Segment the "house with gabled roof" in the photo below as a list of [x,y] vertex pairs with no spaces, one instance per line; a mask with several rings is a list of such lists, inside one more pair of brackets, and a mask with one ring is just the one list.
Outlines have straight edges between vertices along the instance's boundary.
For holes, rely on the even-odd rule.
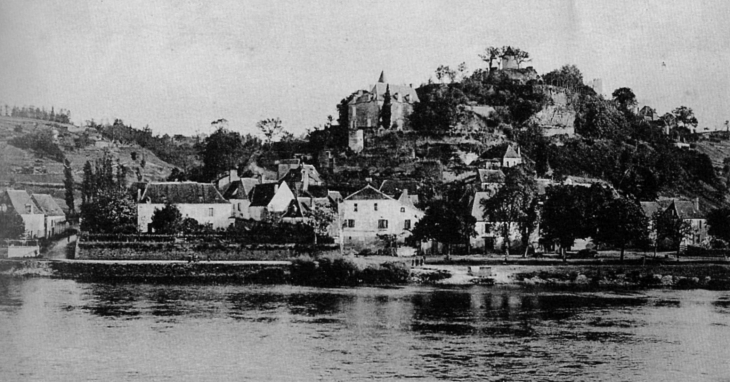
[[0,210],[5,211],[13,211],[22,217],[25,227],[25,233],[28,238],[36,238],[45,237],[45,215],[28,193],[24,190],[6,190],[0,198]]
[[377,247],[382,244],[378,236],[385,234],[396,236],[397,242],[402,243],[410,235],[415,223],[423,217],[424,213],[414,206],[406,190],[396,199],[371,186],[368,185],[345,198],[340,205],[339,211],[343,227],[343,245],[357,249]]
[[250,219],[250,215],[249,211],[250,201],[249,196],[254,187],[260,183],[261,179],[253,178],[240,178],[227,184],[224,188],[222,192],[223,197],[231,203],[233,207],[233,217],[240,219]]
[[420,202],[419,193],[421,185],[418,181],[411,179],[387,179],[382,181],[379,190],[389,196],[397,198],[405,191],[414,205]]
[[699,204],[699,199],[692,200],[683,200],[674,198],[640,202],[644,214],[649,220],[649,228],[652,236],[656,237],[655,229],[652,225],[651,219],[658,214],[670,214],[688,223],[690,227],[690,231],[685,237],[680,245],[684,246],[689,245],[700,245],[708,239],[708,230],[705,212],[701,211]]
[[251,219],[260,221],[265,219],[273,214],[280,214],[285,212],[289,207],[292,200],[296,200],[295,196],[285,181],[275,183],[265,183],[254,186],[249,195],[250,204],[249,207],[249,214]]
[[52,237],[58,234],[65,232],[69,227],[65,214],[62,209],[51,195],[47,194],[32,194],[31,197],[36,204],[43,213],[44,215],[44,223],[45,237]]
[[233,223],[232,206],[230,202],[225,199],[214,185],[210,183],[180,182],[150,182],[145,185],[143,190],[138,187],[137,209],[138,223],[138,231],[143,232],[151,232],[150,224],[155,210],[164,208],[166,203],[174,204],[182,214],[183,218],[193,218],[200,224],[211,225],[213,229],[226,228]]

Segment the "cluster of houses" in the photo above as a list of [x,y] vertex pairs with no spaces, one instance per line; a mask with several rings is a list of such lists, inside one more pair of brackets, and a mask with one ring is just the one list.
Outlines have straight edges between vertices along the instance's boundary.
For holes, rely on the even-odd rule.
[[[329,208],[337,216],[329,230],[330,236],[337,238],[345,247],[357,250],[376,247],[383,244],[382,235],[389,235],[401,243],[409,236],[414,226],[424,215],[424,211],[416,207],[419,201],[420,183],[410,180],[385,180],[379,185],[371,183],[345,197],[338,192],[327,188],[316,168],[297,159],[279,161],[276,179],[266,179],[265,175],[254,177],[240,177],[235,169],[211,183],[175,182],[156,182],[135,184],[139,232],[151,232],[151,221],[154,211],[168,202],[175,204],[184,216],[193,218],[201,224],[208,224],[215,228],[224,228],[234,224],[237,219],[255,221],[274,219],[289,222],[300,222],[308,220],[311,212],[321,208]],[[501,152],[492,158],[480,158],[473,180],[474,186],[465,196],[467,207],[476,220],[477,235],[469,241],[473,248],[487,250],[503,246],[502,238],[491,227],[501,224],[511,224],[512,240],[520,240],[517,225],[507,222],[493,222],[484,217],[481,201],[491,198],[505,182],[504,169],[521,165],[524,160],[518,147],[509,145]],[[645,212],[650,218],[658,211],[672,213],[691,223],[693,233],[685,239],[685,244],[701,244],[707,240],[706,221],[696,201],[667,199],[642,203]],[[560,182],[549,179],[536,179],[538,193],[544,195],[547,187],[557,184],[588,188],[595,183],[610,187],[604,180],[590,178],[569,176]],[[538,232],[529,240],[537,246]]]
[[43,194],[29,193],[24,190],[15,190],[7,189],[0,196],[0,211],[5,212],[14,212],[21,216],[25,227],[25,237],[31,239],[46,238],[50,238],[63,233],[70,227],[65,213],[53,197],[48,194]]

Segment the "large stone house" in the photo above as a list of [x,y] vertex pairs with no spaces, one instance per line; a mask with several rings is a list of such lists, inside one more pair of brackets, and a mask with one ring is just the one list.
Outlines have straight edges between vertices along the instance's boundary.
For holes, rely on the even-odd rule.
[[378,81],[367,90],[361,90],[354,94],[348,105],[349,133],[349,148],[357,153],[364,149],[364,130],[376,130],[380,128],[382,111],[387,92],[391,99],[390,104],[391,118],[390,125],[386,129],[403,130],[406,117],[412,113],[414,103],[420,102],[415,89],[408,85],[399,85],[388,83],[382,71]]
[[408,196],[407,192],[402,193],[398,199],[391,197],[369,185],[347,197],[340,204],[339,211],[343,228],[343,245],[354,249],[371,248],[381,244],[378,234],[396,235],[397,242],[402,243],[417,222],[423,217],[424,213],[415,207]]
[[194,218],[199,224],[210,225],[215,229],[226,228],[233,223],[232,204],[225,199],[213,184],[207,183],[183,182],[149,182],[137,188],[137,203],[138,231],[143,232],[151,232],[150,224],[155,210],[164,208],[166,202],[176,206],[184,218]]
[[0,198],[0,210],[4,212],[7,211],[14,211],[20,215],[25,225],[25,234],[27,238],[41,238],[46,236],[45,223],[45,215],[28,193],[24,190],[6,190]]
[[52,237],[58,234],[65,232],[69,227],[65,214],[61,208],[51,195],[45,194],[32,194],[32,199],[43,213],[44,215],[44,223],[45,237]]

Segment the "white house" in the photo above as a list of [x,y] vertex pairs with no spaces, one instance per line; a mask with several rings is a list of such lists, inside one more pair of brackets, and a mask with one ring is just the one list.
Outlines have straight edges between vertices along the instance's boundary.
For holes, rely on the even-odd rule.
[[52,237],[58,234],[60,234],[66,231],[68,227],[68,223],[65,214],[61,208],[51,195],[45,194],[32,194],[32,199],[43,213],[45,217],[44,223],[45,233],[45,237]]
[[7,190],[2,195],[0,202],[0,210],[4,211],[13,210],[20,215],[23,220],[25,227],[25,233],[28,238],[34,238],[45,237],[45,216],[42,210],[36,204],[25,190]]
[[164,208],[166,202],[174,204],[185,218],[193,218],[200,224],[210,224],[214,229],[227,227],[233,223],[231,202],[226,201],[213,184],[189,182],[150,182],[138,191],[137,205],[138,221],[138,231],[147,232],[151,231],[150,224],[155,210]]
[[249,215],[251,219],[259,221],[263,220],[272,213],[282,213],[286,212],[290,205],[291,201],[296,199],[286,182],[283,181],[275,183],[266,183],[256,185],[251,191],[249,195],[250,204],[249,207]]
[[343,200],[339,208],[343,230],[343,244],[349,247],[362,248],[381,244],[377,234],[391,234],[396,235],[397,241],[401,243],[408,236],[415,223],[423,217],[424,213],[413,205],[406,190],[398,199],[393,198],[369,185],[350,195]]
[[239,219],[249,219],[251,218],[249,210],[250,204],[249,196],[254,187],[260,183],[260,179],[252,178],[240,178],[227,184],[222,191],[223,197],[233,205],[233,217]]
[[483,215],[482,201],[487,200],[494,195],[488,191],[480,191],[475,193],[470,206],[471,215],[475,217],[476,221],[475,229],[477,236],[470,238],[470,243],[472,247],[484,250],[500,249],[503,247],[504,241],[500,231],[504,224],[509,224],[509,235],[510,243],[520,239],[520,233],[516,223],[498,222],[493,222]]

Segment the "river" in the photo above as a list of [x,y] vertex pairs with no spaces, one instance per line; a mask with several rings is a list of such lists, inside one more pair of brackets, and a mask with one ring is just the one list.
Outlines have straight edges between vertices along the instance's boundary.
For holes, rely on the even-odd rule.
[[579,293],[484,287],[442,288],[422,286],[326,289],[285,286],[162,286],[139,284],[113,285],[38,278],[26,279],[0,276],[0,381],[302,381],[415,380],[514,381],[683,381],[730,380],[730,292],[663,290],[624,292]]

